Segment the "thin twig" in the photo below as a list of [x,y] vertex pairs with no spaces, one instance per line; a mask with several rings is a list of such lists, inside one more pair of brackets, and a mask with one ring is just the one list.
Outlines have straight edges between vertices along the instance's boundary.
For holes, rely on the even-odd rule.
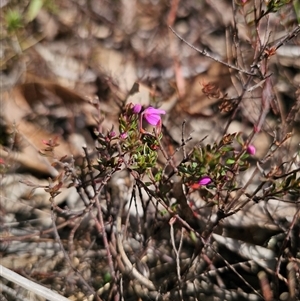
[[56,219],[53,208],[54,206],[54,201],[52,197],[50,198],[52,208],[51,212],[51,216],[55,238],[59,244],[61,249],[64,254],[64,256],[67,261],[69,265],[72,269],[78,276],[82,282],[88,289],[90,292],[90,293],[95,295],[96,300],[101,301],[100,297],[97,296],[94,290],[86,281],[81,274],[74,266],[68,254],[64,248],[61,241],[59,234],[56,227],[56,222],[55,224]]
[[110,172],[110,174],[106,176],[106,178],[102,180],[102,182],[99,188],[96,187],[96,183],[93,174],[93,169],[89,156],[88,152],[86,147],[83,147],[85,154],[85,156],[87,163],[91,180],[92,187],[94,192],[94,196],[91,202],[94,203],[97,209],[98,215],[98,219],[94,219],[96,223],[95,224],[97,229],[102,235],[103,241],[107,254],[108,266],[109,264],[111,274],[115,282],[116,280],[116,276],[114,266],[112,259],[112,255],[111,255],[107,236],[104,223],[103,217],[102,210],[100,205],[98,196],[100,195],[102,189],[107,182],[109,180],[116,169]]
[[36,294],[48,300],[53,301],[70,301],[70,300],[45,287],[42,286],[22,276],[1,265],[0,266],[0,273],[1,277],[2,277]]
[[[294,215],[293,219],[288,230],[285,238],[283,243],[282,244],[278,258],[278,260],[276,264],[275,271],[276,276],[279,275],[280,273],[280,266],[283,258],[283,254],[286,247],[289,239],[291,235],[292,230],[299,219],[300,208],[298,205],[298,208]],[[279,279],[280,278],[276,277],[276,281],[277,287],[277,289],[279,285],[278,281]]]
[[181,228],[181,233],[180,242],[177,250],[175,242],[174,226],[173,225],[176,221],[176,219],[175,218],[171,218],[169,222],[170,226],[170,233],[171,241],[176,257],[177,276],[178,279],[179,293],[181,300],[183,300],[182,283],[181,277],[180,258],[180,253],[182,245],[183,238],[183,234],[184,228]]
[[293,29],[293,31],[288,34],[277,42],[274,46],[276,50],[285,44],[292,39],[296,37],[297,37],[297,36],[300,32],[300,23],[298,26]]
[[223,260],[226,265],[233,273],[237,275],[237,277],[241,279],[245,284],[248,287],[255,293],[262,298],[264,297],[247,281],[237,270],[236,270],[234,266],[229,263],[212,245],[209,245],[210,249],[219,257]]
[[157,290],[156,289],[153,283],[147,278],[142,275],[132,264],[128,258],[126,254],[123,245],[122,236],[122,209],[123,211],[122,201],[120,200],[121,202],[118,215],[117,218],[117,245],[119,252],[124,264],[127,268],[128,272],[132,274],[134,278],[138,280],[140,284],[144,285],[147,288],[153,291]]
[[188,42],[183,38],[170,26],[169,25],[169,29],[183,42],[191,48],[198,52],[199,53],[213,60],[230,68],[248,75],[253,76],[257,76],[257,74],[251,72],[246,70],[243,70],[239,68],[220,60],[221,59],[216,58],[210,54],[205,50],[202,50],[194,46]]

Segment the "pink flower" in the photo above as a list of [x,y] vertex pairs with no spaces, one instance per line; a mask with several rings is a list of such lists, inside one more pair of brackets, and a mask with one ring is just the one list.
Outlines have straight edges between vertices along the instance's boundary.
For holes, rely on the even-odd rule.
[[141,112],[142,106],[141,104],[136,104],[135,106],[134,104],[133,111],[134,114],[139,114]]
[[210,184],[212,181],[210,177],[206,176],[205,176],[201,178],[198,183],[199,185],[203,185],[204,186]]
[[110,131],[108,135],[110,139],[111,138],[112,138],[116,136],[116,135],[115,131],[111,131],[111,133]]
[[256,148],[252,145],[248,145],[247,150],[246,150],[248,154],[253,155],[255,155],[256,151]]
[[166,114],[166,112],[165,111],[160,109],[156,109],[152,107],[148,107],[148,108],[144,110],[143,115],[143,116],[149,124],[155,126],[159,124],[161,120],[160,114]]
[[124,133],[120,134],[120,138],[122,139],[126,139],[128,137],[128,133],[126,132],[122,132]]

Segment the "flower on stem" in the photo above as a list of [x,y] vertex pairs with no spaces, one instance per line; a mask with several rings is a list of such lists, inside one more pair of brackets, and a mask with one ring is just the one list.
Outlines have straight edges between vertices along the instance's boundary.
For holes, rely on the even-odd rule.
[[198,182],[199,185],[201,186],[205,186],[211,183],[212,181],[210,177],[206,176],[205,176],[201,178],[200,179]]
[[205,186],[211,183],[212,181],[212,179],[208,176],[204,176],[202,177],[201,177],[197,183],[195,183],[189,184],[189,187],[194,190],[196,190],[200,188],[201,186]]
[[135,104],[133,107],[133,113],[135,114],[139,114],[140,113],[142,109],[142,105],[140,104]]
[[253,155],[255,155],[256,151],[256,147],[255,149],[254,145],[248,145],[247,150],[246,150],[248,154]]
[[142,115],[149,124],[155,126],[159,125],[161,122],[161,116],[159,115],[166,114],[166,112],[165,111],[160,109],[156,109],[152,107],[149,107],[143,111]]
[[111,133],[110,131],[108,135],[110,139],[111,138],[112,138],[116,136],[116,135],[115,131],[111,131]]
[[124,132],[120,134],[120,138],[122,139],[126,139],[128,137],[128,133],[126,132]]

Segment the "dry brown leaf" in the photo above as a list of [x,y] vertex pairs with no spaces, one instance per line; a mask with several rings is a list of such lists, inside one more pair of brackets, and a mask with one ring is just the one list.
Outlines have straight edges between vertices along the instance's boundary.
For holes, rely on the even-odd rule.
[[95,69],[98,69],[101,73],[104,72],[108,76],[113,78],[115,82],[117,82],[120,90],[126,92],[130,90],[132,86],[137,80],[136,69],[134,63],[133,58],[118,51],[104,48],[103,46],[99,45],[94,51],[92,56],[93,58]]
[[193,79],[186,89],[187,95],[179,102],[180,110],[184,109],[183,110],[192,116],[196,115],[201,114],[203,109],[207,107],[212,105],[221,100],[218,98],[211,98],[207,97],[203,91],[204,85],[210,84],[214,86],[221,91],[223,91],[230,86],[231,82],[229,73],[228,68],[218,63],[212,63],[209,68],[205,73],[200,74]]
[[[62,138],[59,134],[50,132],[48,129],[41,126],[26,119],[29,114],[35,113],[33,110],[35,102],[43,100],[45,90],[60,98],[62,107],[70,109],[70,119],[74,112],[74,108],[81,103],[85,103],[84,99],[77,94],[63,87],[53,83],[28,83],[15,88],[10,92],[6,92],[2,94],[2,113],[5,117],[10,129],[15,132],[17,138],[18,146],[21,150],[20,152],[12,152],[2,149],[2,153],[3,157],[15,160],[23,167],[43,173],[54,175],[57,174],[51,165],[51,160],[45,158],[39,155],[38,151],[45,148],[43,140],[53,139],[58,136],[58,142],[59,146],[54,150],[57,157],[61,157],[67,154],[72,154],[76,156],[80,155],[80,148],[75,148]],[[79,110],[79,105],[77,109]]]

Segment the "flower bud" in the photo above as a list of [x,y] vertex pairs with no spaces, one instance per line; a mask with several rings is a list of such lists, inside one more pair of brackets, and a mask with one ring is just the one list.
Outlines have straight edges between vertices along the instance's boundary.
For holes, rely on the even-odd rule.
[[120,138],[122,139],[126,139],[128,137],[128,133],[126,132],[122,132],[124,133],[120,134]]
[[109,138],[112,138],[116,136],[116,135],[115,131],[111,131],[109,134]]
[[141,112],[142,106],[141,104],[135,104],[133,108],[133,113],[135,114],[139,114]]
[[212,181],[210,177],[206,176],[202,177],[199,181],[198,184],[204,186],[210,184]]
[[256,151],[256,147],[255,149],[254,145],[248,145],[247,150],[246,150],[248,154],[253,155],[255,155]]

